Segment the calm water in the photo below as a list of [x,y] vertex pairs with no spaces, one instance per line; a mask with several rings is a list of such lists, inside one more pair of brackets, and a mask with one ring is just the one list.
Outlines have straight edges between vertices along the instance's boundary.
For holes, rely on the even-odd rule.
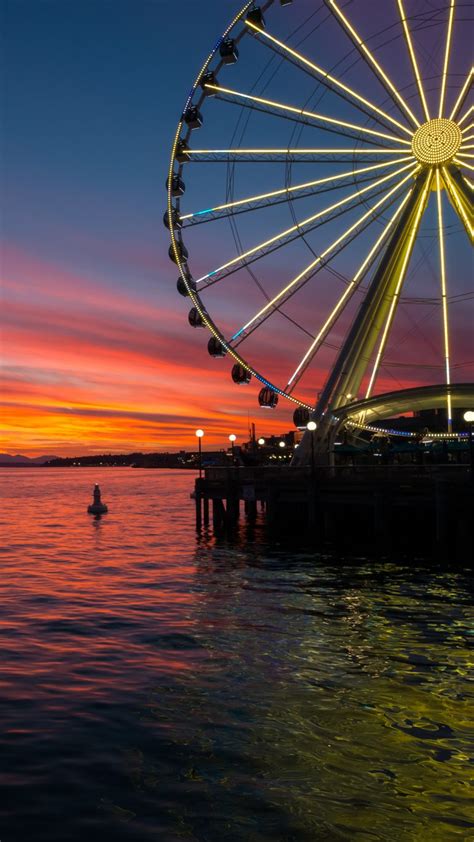
[[[3,814],[0,820],[0,842],[68,842],[74,840],[197,842],[289,840],[410,840],[436,842],[474,838],[472,798],[472,686],[468,648],[473,635],[472,582],[469,570],[335,560],[266,546],[259,525],[253,533],[243,525],[234,546],[206,535],[197,540],[189,494],[195,477],[189,473],[124,469],[1,470],[4,497],[0,513],[2,531],[6,534],[1,557],[1,720],[0,747]],[[110,512],[98,521],[85,512],[94,481],[99,480]]]

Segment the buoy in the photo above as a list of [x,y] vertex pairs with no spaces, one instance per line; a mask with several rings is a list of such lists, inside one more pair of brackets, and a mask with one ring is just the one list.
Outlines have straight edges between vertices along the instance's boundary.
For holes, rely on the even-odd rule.
[[108,507],[101,500],[101,490],[97,482],[94,487],[93,496],[93,503],[88,506],[88,513],[95,514],[102,514],[108,512]]

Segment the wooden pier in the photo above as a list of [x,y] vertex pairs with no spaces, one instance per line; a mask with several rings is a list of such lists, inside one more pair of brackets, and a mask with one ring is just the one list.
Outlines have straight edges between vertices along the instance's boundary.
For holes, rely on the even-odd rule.
[[198,529],[209,526],[212,505],[212,526],[216,533],[235,531],[241,514],[249,521],[262,520],[270,539],[282,540],[351,552],[364,551],[386,555],[399,552],[454,561],[472,562],[474,555],[474,485],[469,466],[459,465],[433,466],[393,465],[387,466],[352,466],[315,468],[280,466],[205,468],[204,476],[195,483],[196,525]]

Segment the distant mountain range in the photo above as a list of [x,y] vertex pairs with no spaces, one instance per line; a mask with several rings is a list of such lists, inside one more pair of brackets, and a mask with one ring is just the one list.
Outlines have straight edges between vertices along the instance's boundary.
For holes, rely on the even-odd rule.
[[15,455],[0,453],[0,465],[4,466],[13,465],[30,466],[41,465],[50,460],[57,458],[55,455],[47,455],[31,458],[19,454]]

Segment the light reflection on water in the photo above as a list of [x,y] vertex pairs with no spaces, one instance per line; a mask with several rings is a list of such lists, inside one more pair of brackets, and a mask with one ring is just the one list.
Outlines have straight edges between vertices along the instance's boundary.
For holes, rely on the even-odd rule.
[[[3,494],[0,522],[7,535],[1,554],[1,594],[0,751],[5,809],[1,824],[1,842],[62,842],[74,838],[110,840],[252,840],[444,840],[473,838],[474,828],[469,786],[472,692],[468,669],[468,641],[474,630],[470,573],[467,569],[340,561],[266,545],[260,524],[254,530],[243,523],[237,542],[215,541],[210,533],[196,538],[190,492],[195,477],[191,473],[121,469],[2,470]],[[109,513],[97,521],[86,512],[95,480],[100,482]]]

